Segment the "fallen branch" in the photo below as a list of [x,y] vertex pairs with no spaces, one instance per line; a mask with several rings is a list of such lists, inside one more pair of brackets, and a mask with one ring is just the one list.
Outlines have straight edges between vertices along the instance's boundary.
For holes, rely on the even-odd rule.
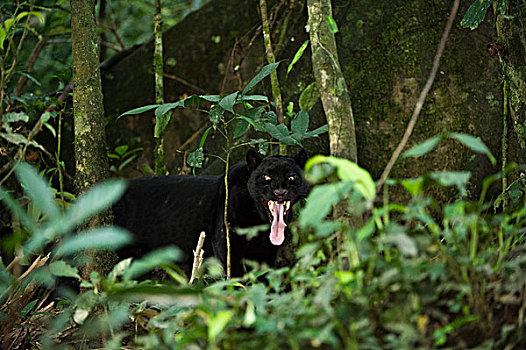
[[445,45],[448,36],[456,15],[459,5],[459,0],[455,0],[447,23],[434,59],[432,68],[426,83],[421,93],[414,109],[413,114],[404,134],[402,139],[385,168],[377,184],[376,192],[379,193],[397,159],[406,145],[417,121],[427,95],[433,83],[438,70],[439,64]]
[[203,231],[200,235],[196,248],[196,250],[194,250],[194,260],[193,264],[191,277],[189,283],[190,284],[192,284],[197,275],[203,261],[204,250],[202,249],[204,244],[204,240],[206,236],[205,232]]

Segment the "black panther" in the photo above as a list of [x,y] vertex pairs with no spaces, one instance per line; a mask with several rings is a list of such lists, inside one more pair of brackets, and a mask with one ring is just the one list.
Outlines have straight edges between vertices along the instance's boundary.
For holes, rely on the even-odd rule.
[[[176,245],[186,254],[181,266],[186,273],[190,271],[193,258],[192,252],[196,245],[201,231],[205,231],[206,237],[204,246],[205,256],[216,256],[225,267],[227,254],[224,218],[225,187],[223,174],[218,176],[159,176],[130,180],[128,189],[120,200],[113,207],[114,223],[129,230],[135,236],[133,245],[118,252],[121,258],[132,256],[139,257],[152,250],[167,245]],[[228,178],[229,197],[228,208],[228,220],[230,227],[232,276],[242,276],[244,271],[243,258],[274,265],[279,247],[285,239],[285,228],[292,218],[292,206],[306,195],[306,183],[302,175],[302,170],[307,158],[305,151],[301,150],[295,157],[285,156],[272,156],[263,158],[251,148],[246,155],[246,162],[239,163],[230,167]],[[261,231],[256,237],[249,240],[235,233],[236,228],[245,228],[270,223],[270,231]]]

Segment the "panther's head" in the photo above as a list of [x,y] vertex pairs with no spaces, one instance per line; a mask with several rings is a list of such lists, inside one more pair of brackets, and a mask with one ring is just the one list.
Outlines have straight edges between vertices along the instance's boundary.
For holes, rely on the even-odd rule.
[[251,174],[248,181],[248,189],[251,196],[259,203],[258,208],[261,212],[265,212],[271,224],[270,240],[273,245],[281,245],[285,239],[284,231],[286,226],[286,222],[290,222],[292,218],[292,206],[301,199],[306,197],[307,192],[306,183],[302,175],[302,170],[306,162],[307,158],[306,152],[302,149],[295,157],[283,156],[274,156],[263,158],[256,152],[250,149],[246,157],[247,165]]

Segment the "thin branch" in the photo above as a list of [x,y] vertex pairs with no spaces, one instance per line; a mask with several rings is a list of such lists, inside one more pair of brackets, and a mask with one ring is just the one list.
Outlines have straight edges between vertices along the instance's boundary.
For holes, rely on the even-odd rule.
[[198,92],[205,94],[207,91],[199,87],[194,84],[187,81],[175,75],[171,74],[163,73],[163,77],[165,77],[179,82],[186,86],[191,88]]
[[[25,72],[28,73],[32,72],[35,63],[44,46],[47,44],[47,40],[44,38],[37,42],[26,63]],[[19,79],[14,89],[14,93],[16,96],[20,96],[21,90],[29,78],[23,74]]]
[[197,242],[196,250],[194,250],[194,258],[191,277],[189,283],[190,284],[192,284],[197,275],[203,261],[203,256],[204,252],[203,248],[204,242],[206,235],[204,231],[202,231],[199,237],[198,244]]
[[416,104],[413,114],[401,141],[396,149],[384,170],[377,184],[376,191],[378,194],[390,173],[394,164],[399,157],[402,151],[406,145],[415,126],[427,95],[434,81],[448,36],[457,13],[459,5],[459,0],[455,0],[437,51],[435,56],[430,74]]

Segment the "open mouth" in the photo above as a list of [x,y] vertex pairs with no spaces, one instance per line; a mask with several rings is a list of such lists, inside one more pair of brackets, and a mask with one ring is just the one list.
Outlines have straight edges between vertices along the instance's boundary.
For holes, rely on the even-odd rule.
[[284,233],[286,225],[285,220],[288,216],[290,209],[293,205],[293,201],[281,201],[281,202],[263,199],[262,202],[266,209],[268,215],[271,222],[271,226],[270,239],[271,243],[275,245],[281,245],[285,239],[285,235]]

